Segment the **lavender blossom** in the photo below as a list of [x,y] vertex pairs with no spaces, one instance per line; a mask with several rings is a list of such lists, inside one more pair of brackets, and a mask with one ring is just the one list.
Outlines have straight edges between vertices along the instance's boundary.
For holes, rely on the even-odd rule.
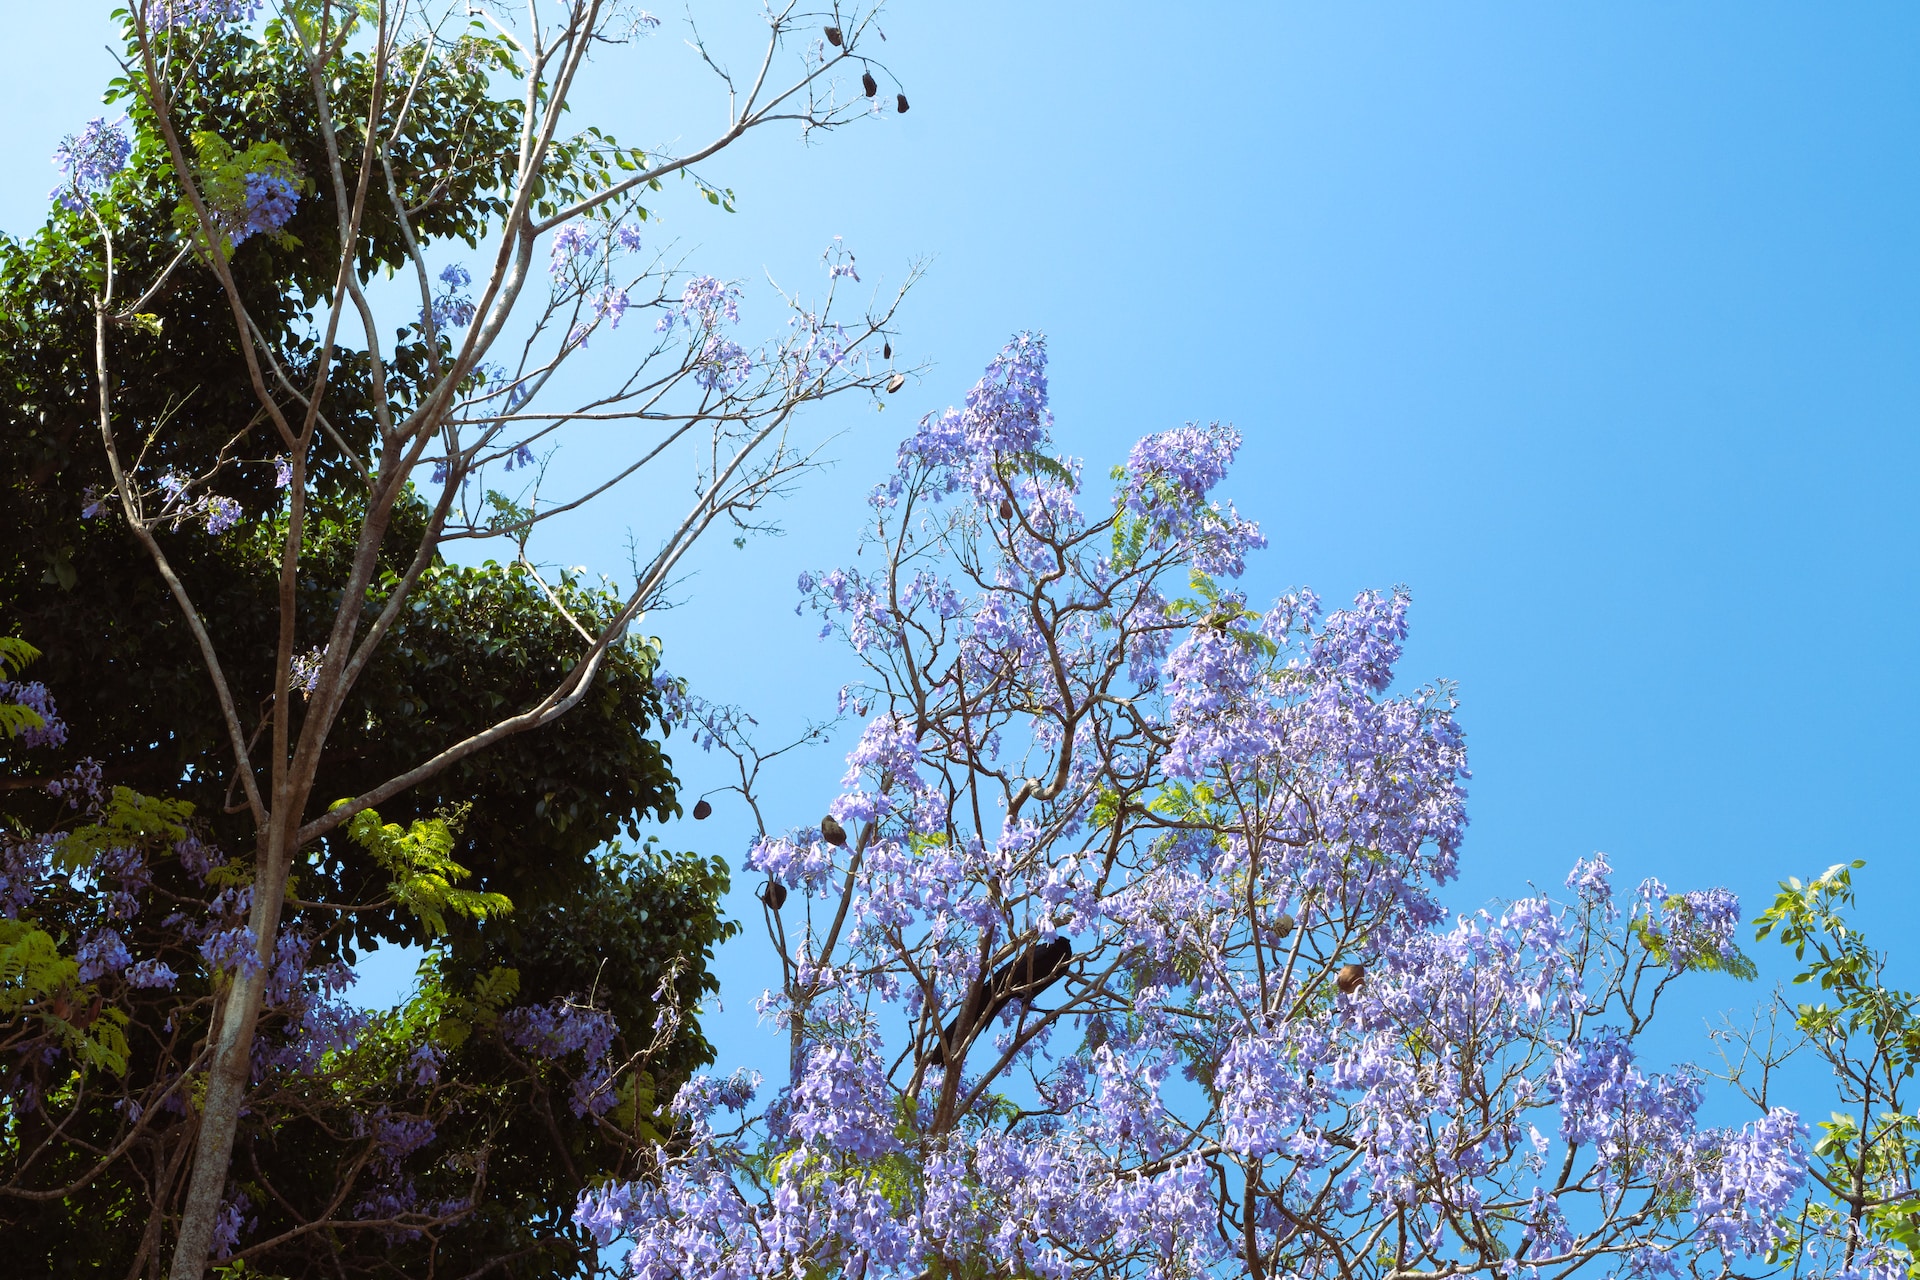
[[262,0],[153,0],[146,13],[148,23],[157,30],[203,26],[222,28],[228,25],[249,23],[256,18],[262,6]]
[[27,748],[56,747],[65,744],[68,734],[67,726],[59,715],[51,694],[42,682],[0,680],[0,703],[24,707],[39,717],[41,724],[23,728],[16,737],[20,745]]
[[63,176],[63,182],[51,193],[64,207],[77,212],[86,208],[88,202],[106,191],[115,175],[123,170],[131,154],[131,142],[120,125],[108,125],[103,118],[94,118],[80,133],[66,137],[55,150],[53,162]]
[[[1467,753],[1451,688],[1400,683],[1412,601],[1405,591],[1365,592],[1333,612],[1303,589],[1261,606],[1229,584],[1262,537],[1219,496],[1240,439],[1229,427],[1176,427],[1134,447],[1102,512],[1084,502],[1081,464],[1054,447],[1043,340],[1017,335],[958,407],[922,419],[873,497],[863,562],[800,575],[801,600],[867,669],[839,698],[866,719],[827,814],[755,840],[746,863],[786,892],[768,899],[783,980],[757,1007],[790,1048],[787,1079],[766,1098],[697,1080],[675,1102],[683,1140],[647,1183],[613,1184],[582,1196],[575,1220],[603,1246],[625,1245],[634,1277],[769,1276],[854,1257],[864,1280],[980,1266],[1042,1276],[1237,1274],[1251,1248],[1271,1276],[1378,1276],[1367,1241],[1402,1240],[1394,1268],[1497,1280],[1592,1262],[1638,1277],[1718,1270],[1773,1248],[1806,1178],[1798,1119],[1785,1112],[1736,1132],[1701,1127],[1702,1077],[1642,1066],[1633,1032],[1649,1012],[1638,996],[1729,947],[1738,904],[1721,891],[1647,895],[1620,913],[1601,858],[1575,868],[1568,905],[1537,895],[1451,922],[1441,900],[1466,836]],[[748,721],[714,712],[663,676],[672,715],[704,748],[747,755]],[[728,318],[710,281],[662,323],[708,331]]]

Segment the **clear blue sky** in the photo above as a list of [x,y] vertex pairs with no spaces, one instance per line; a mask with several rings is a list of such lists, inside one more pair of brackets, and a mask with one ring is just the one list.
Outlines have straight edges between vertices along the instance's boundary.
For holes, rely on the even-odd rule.
[[[1608,850],[1626,883],[1657,873],[1677,888],[1724,882],[1756,910],[1777,879],[1866,856],[1869,927],[1916,959],[1905,916],[1916,895],[1915,471],[1920,376],[1920,11],[1907,4],[1521,4],[899,5],[884,27],[914,109],[812,147],[770,137],[707,172],[740,194],[735,217],[669,200],[667,226],[716,274],[810,282],[828,238],[844,236],[870,284],[926,254],[932,272],[905,309],[902,354],[935,366],[884,415],[849,407],[815,419],[838,461],[789,508],[790,537],[706,553],[684,608],[655,619],[673,668],[778,727],[826,707],[845,667],[790,610],[796,571],[835,562],[850,545],[865,491],[910,417],[955,401],[1011,330],[1048,332],[1060,437],[1099,476],[1137,434],[1191,419],[1231,419],[1249,440],[1230,491],[1272,540],[1250,579],[1256,599],[1302,583],[1337,601],[1366,586],[1411,585],[1415,630],[1403,673],[1459,681],[1476,774],[1460,908],[1558,880],[1574,856]],[[109,5],[32,6],[12,23],[0,226],[23,231],[42,207],[53,143],[96,111]],[[609,59],[582,115],[637,143],[697,137],[717,114],[670,23],[627,70]],[[645,527],[658,496],[641,489],[555,535],[550,557],[618,570],[627,525]],[[728,950],[723,1054],[761,1058],[749,1005],[769,971],[752,943]],[[788,774],[782,821],[816,817],[840,768],[831,749]],[[666,837],[739,861],[741,827],[726,809]],[[1685,1018],[1761,994],[1703,982]],[[696,786],[719,779],[685,749],[676,756]]]

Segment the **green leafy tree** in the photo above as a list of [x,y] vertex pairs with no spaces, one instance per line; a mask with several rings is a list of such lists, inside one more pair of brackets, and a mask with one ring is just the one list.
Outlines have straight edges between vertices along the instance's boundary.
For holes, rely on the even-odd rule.
[[[89,851],[139,850],[156,889],[211,909],[243,889],[250,963],[182,960],[176,992],[96,992],[147,1007],[127,1024],[158,1029],[105,1088],[85,1070],[57,1081],[64,1146],[16,1127],[6,1213],[39,1256],[200,1276],[239,1192],[259,1221],[223,1249],[247,1265],[374,1271],[460,1255],[513,1267],[574,1265],[555,1206],[649,1139],[653,1100],[706,1053],[687,1014],[703,989],[723,867],[655,852],[603,853],[609,837],[675,811],[667,762],[650,738],[656,648],[634,632],[694,542],[716,523],[751,529],[811,456],[788,437],[797,409],[833,394],[899,385],[862,355],[890,322],[891,306],[843,324],[831,312],[841,264],[777,345],[750,350],[733,341],[734,290],[637,250],[649,202],[677,175],[719,205],[731,199],[692,170],[770,122],[824,130],[864,114],[865,100],[836,96],[867,22],[846,18],[832,49],[805,42],[791,12],[772,16],[764,62],[799,44],[793,76],[739,87],[723,129],[688,154],[649,154],[561,124],[588,50],[637,32],[615,5],[585,2],[504,26],[454,5],[398,17],[382,6],[290,1],[257,30],[235,24],[231,5],[139,2],[127,14],[126,149],[99,127],[69,143],[62,203],[46,233],[3,249],[7,481],[19,512],[0,587],[13,627],[42,641],[72,729],[64,758],[8,754],[7,821],[25,839],[69,820],[47,788],[97,759],[101,797],[167,795],[174,826]],[[553,496],[502,478],[578,422],[624,422],[636,435],[624,479],[698,445],[693,496],[618,596],[543,572],[527,555],[535,527],[606,490]],[[289,937],[346,959],[373,940],[419,941],[447,929],[417,1002],[311,1070],[309,1085],[262,1092],[252,1064],[278,1028],[270,974]],[[381,1220],[340,1199],[381,1147],[364,1129],[397,1076],[381,1058],[444,1023],[471,1029],[438,1048],[436,1125],[459,1115],[499,1126],[413,1179],[417,1191],[458,1174],[464,1191]],[[619,1047],[606,1110],[554,1107],[556,1060],[498,1033],[501,1020],[539,1000],[675,1035]],[[564,402],[557,372],[595,334],[606,345],[629,307],[659,318],[616,384]],[[445,549],[457,539],[504,539],[510,563],[458,568]],[[234,855],[196,886],[177,849],[194,840]],[[350,830],[378,805],[394,817],[412,854]],[[110,1107],[169,1074],[163,1112]],[[65,1248],[104,1222],[120,1223],[105,1257]],[[456,242],[480,254],[477,271],[428,263]],[[449,1244],[454,1222],[485,1223],[492,1236]],[[72,1019],[47,1006],[35,1035]],[[416,296],[395,308],[389,273]]]
[[1720,1037],[1730,1045],[1731,1077],[1762,1107],[1783,1085],[1783,1069],[1796,1057],[1810,1054],[1825,1070],[1834,1091],[1834,1106],[1814,1142],[1812,1176],[1819,1192],[1805,1200],[1783,1261],[1808,1274],[1826,1272],[1888,1280],[1920,1273],[1914,1261],[1920,1242],[1920,1115],[1912,1079],[1920,1060],[1920,995],[1888,983],[1889,956],[1874,949],[1848,917],[1857,904],[1853,873],[1866,865],[1859,860],[1832,866],[1817,878],[1784,880],[1773,903],[1757,920],[1758,935],[1789,946],[1801,967],[1792,984],[1809,989],[1814,998],[1795,1001],[1780,996],[1773,1020],[1760,1029]]

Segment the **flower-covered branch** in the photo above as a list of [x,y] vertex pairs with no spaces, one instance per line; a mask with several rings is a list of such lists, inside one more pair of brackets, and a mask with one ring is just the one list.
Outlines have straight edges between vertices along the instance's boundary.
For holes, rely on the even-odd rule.
[[[1264,538],[1218,491],[1241,440],[1230,427],[1188,426],[1145,438],[1112,473],[1112,499],[1090,502],[1082,464],[1053,445],[1043,340],[1022,334],[1003,350],[960,408],[924,419],[876,490],[860,568],[804,574],[802,598],[870,673],[841,702],[866,721],[837,794],[816,824],[762,832],[750,852],[784,978],[760,1009],[787,1037],[789,1076],[769,1095],[743,1077],[690,1082],[674,1106],[684,1127],[658,1174],[584,1196],[578,1220],[621,1247],[637,1280],[683,1277],[1036,1275],[1393,1278],[1767,1273],[1806,1179],[1805,1127],[1784,1109],[1730,1130],[1703,1123],[1700,1073],[1653,1070],[1636,1046],[1664,991],[1689,970],[1749,970],[1733,941],[1739,906],[1721,891],[1672,894],[1653,881],[1618,899],[1603,857],[1576,866],[1562,895],[1537,894],[1451,923],[1437,894],[1457,871],[1468,769],[1452,691],[1398,681],[1408,595],[1367,593],[1333,612],[1302,590],[1257,610],[1231,583]],[[740,717],[691,707],[709,742],[757,766]]]

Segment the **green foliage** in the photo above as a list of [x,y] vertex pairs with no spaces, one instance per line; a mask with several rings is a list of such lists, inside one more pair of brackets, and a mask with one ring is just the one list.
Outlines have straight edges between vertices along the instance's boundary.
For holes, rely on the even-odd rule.
[[0,1015],[12,1019],[37,1006],[48,1005],[43,1017],[54,1020],[51,1002],[56,993],[70,990],[78,985],[78,966],[71,958],[61,954],[54,938],[44,930],[25,921],[0,919]]
[[1898,1250],[1912,1276],[1920,1276],[1913,1254],[1920,1249],[1920,1198],[1913,1190],[1920,1167],[1920,1113],[1908,1091],[1920,1059],[1920,996],[1885,983],[1886,959],[1846,917],[1856,900],[1852,873],[1866,866],[1863,859],[1835,865],[1808,883],[1795,877],[1783,882],[1773,904],[1757,920],[1757,938],[1777,937],[1803,966],[1792,980],[1795,985],[1818,987],[1824,998],[1795,1005],[1793,1022],[1831,1069],[1840,1102],[1846,1107],[1819,1124],[1820,1135],[1814,1146],[1818,1177],[1833,1203],[1818,1206],[1810,1224],[1846,1242],[1849,1252],[1873,1246]]
[[1773,905],[1756,920],[1758,939],[1775,934],[1805,966],[1792,980],[1795,985],[1816,985],[1833,1000],[1803,1003],[1796,1007],[1796,1024],[1813,1037],[1868,1036],[1890,1069],[1907,1079],[1920,1061],[1920,1024],[1912,995],[1883,985],[1884,957],[1870,949],[1864,936],[1850,926],[1844,912],[1855,904],[1852,872],[1865,866],[1864,859],[1834,866],[1808,884],[1794,877],[1783,883]]
[[187,835],[186,823],[193,813],[193,804],[180,800],[167,800],[145,795],[124,786],[114,786],[99,821],[84,823],[62,836],[55,846],[56,864],[68,871],[80,869],[101,853],[115,847],[169,845]]
[[9,1022],[25,1017],[41,1022],[84,1069],[95,1069],[122,1076],[128,1069],[129,1047],[125,1031],[129,1018],[119,1009],[99,1007],[94,988],[80,982],[77,962],[61,952],[58,940],[46,930],[28,921],[0,919],[0,1017]]
[[355,814],[348,827],[350,838],[373,854],[378,863],[395,877],[388,889],[394,900],[423,923],[430,937],[438,938],[447,932],[447,913],[477,921],[510,913],[513,904],[505,895],[461,889],[456,884],[472,875],[468,869],[452,861],[456,827],[471,807],[465,806],[455,816],[415,819],[408,828],[382,823],[379,814],[370,808]]
[[0,678],[10,679],[21,672],[29,664],[40,656],[40,651],[25,641],[16,637],[0,636]]

